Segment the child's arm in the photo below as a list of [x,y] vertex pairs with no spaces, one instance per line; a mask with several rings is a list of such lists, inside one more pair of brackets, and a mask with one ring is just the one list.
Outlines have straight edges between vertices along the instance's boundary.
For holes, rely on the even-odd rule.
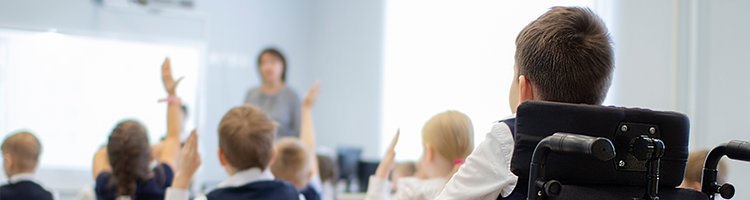
[[510,161],[514,146],[514,142],[512,134],[507,126],[503,122],[493,126],[492,130],[474,151],[467,158],[465,162],[447,183],[442,191],[436,199],[495,199],[500,195],[507,197],[512,192],[515,187],[527,187],[524,185],[517,185],[517,177],[510,171]]
[[180,142],[179,141],[180,127],[179,116],[179,112],[181,104],[177,98],[175,90],[177,85],[182,78],[175,81],[172,76],[171,67],[169,58],[166,58],[162,66],[162,78],[165,89],[169,95],[167,114],[167,134],[163,142],[163,148],[161,151],[161,155],[157,155],[157,160],[162,163],[166,164],[174,170],[176,167],[178,156]]
[[187,139],[179,154],[179,167],[175,176],[172,186],[168,188],[165,196],[165,200],[187,200],[189,195],[188,188],[192,178],[201,164],[201,159],[198,150],[198,137],[194,129]]
[[107,147],[105,146],[103,147],[102,147],[95,153],[93,163],[93,177],[96,181],[98,175],[102,172],[107,172],[111,171],[111,167],[109,163],[107,151]]
[[300,139],[307,147],[310,152],[311,160],[311,169],[313,174],[319,175],[318,162],[317,157],[315,151],[315,133],[312,120],[312,109],[316,102],[319,92],[319,83],[317,80],[314,85],[308,92],[303,102],[302,107],[302,117],[301,124]]
[[393,168],[395,164],[394,162],[395,154],[394,148],[398,141],[398,138],[400,134],[400,130],[399,130],[388,147],[385,155],[379,164],[374,175],[370,178],[366,195],[365,200],[372,200],[389,199],[391,192],[392,186],[387,180],[388,176]]

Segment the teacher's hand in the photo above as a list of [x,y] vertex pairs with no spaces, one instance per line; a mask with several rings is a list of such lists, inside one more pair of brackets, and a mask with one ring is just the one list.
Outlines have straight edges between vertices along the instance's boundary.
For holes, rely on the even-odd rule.
[[304,99],[302,105],[304,110],[305,109],[311,109],[315,104],[317,100],[320,90],[320,82],[318,81],[316,81],[314,85],[310,88]]

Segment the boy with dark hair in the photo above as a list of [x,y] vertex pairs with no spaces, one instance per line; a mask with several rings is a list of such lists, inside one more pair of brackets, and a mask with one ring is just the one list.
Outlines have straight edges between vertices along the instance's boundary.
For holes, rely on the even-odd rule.
[[0,185],[0,199],[31,199],[46,200],[59,199],[57,193],[52,190],[47,189],[34,178],[34,173],[38,163],[38,159],[41,152],[41,145],[38,139],[31,133],[23,131],[13,134],[5,139],[0,148],[2,151],[4,161],[3,162],[5,172],[8,177],[7,183]]
[[[610,86],[612,73],[614,69],[614,56],[608,31],[602,20],[588,8],[572,7],[554,7],[525,27],[516,38],[515,73],[510,92],[510,107],[514,114],[520,102],[528,100],[538,100],[598,105],[602,103]],[[515,124],[515,114],[496,123],[483,141],[466,160],[457,173],[450,179],[437,199],[488,199],[507,198],[518,185],[525,187],[509,169],[514,146],[514,137],[512,131]]]

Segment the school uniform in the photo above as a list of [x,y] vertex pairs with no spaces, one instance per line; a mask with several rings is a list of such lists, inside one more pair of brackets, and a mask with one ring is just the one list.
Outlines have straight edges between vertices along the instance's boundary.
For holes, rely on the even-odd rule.
[[493,125],[491,132],[487,133],[486,137],[472,153],[467,158],[465,162],[447,183],[442,191],[435,199],[495,199],[508,197],[516,187],[518,181],[518,177],[512,173],[510,168],[512,156],[515,144],[514,140],[515,114],[499,121]]
[[304,196],[306,200],[321,200],[323,192],[322,183],[319,174],[314,174],[308,184],[305,188],[301,189],[300,193]]
[[[174,178],[173,170],[167,165],[162,163],[153,169],[152,177],[149,180],[137,181],[135,195],[131,198],[134,200],[163,200],[165,195],[166,188],[171,186]],[[102,172],[97,176],[95,189],[97,198],[97,200],[115,200],[118,196],[117,191],[117,187],[113,179],[114,178],[112,172]]]
[[[251,168],[236,173],[218,185],[215,189],[204,196],[199,196],[194,200],[233,200],[237,199],[248,200],[259,199],[292,200],[305,199],[294,186],[289,183],[282,180],[276,180],[270,170],[261,171],[259,168]],[[188,200],[189,196],[189,191],[182,189],[168,188],[165,200]]]
[[40,183],[34,178],[34,174],[28,173],[23,173],[21,174],[16,174],[12,176],[4,183],[0,187],[0,199],[5,200],[26,200],[30,199],[41,200],[55,200],[59,199],[59,194],[55,190],[49,189]]
[[439,194],[446,182],[445,178],[419,179],[415,177],[403,177],[398,180],[397,190],[395,195],[391,196],[391,192],[393,187],[391,182],[385,179],[371,176],[369,180],[367,193],[365,199],[366,200],[376,200],[395,199],[406,200],[404,199],[413,200],[432,200]]

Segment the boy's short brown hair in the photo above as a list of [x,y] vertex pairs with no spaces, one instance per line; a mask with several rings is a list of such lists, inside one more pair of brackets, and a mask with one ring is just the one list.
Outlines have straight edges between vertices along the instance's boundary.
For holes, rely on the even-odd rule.
[[311,166],[310,165],[311,155],[304,143],[297,138],[289,137],[283,137],[276,143],[277,153],[277,159],[271,166],[271,170],[275,177],[290,182],[298,188],[302,188],[305,187],[310,171]]
[[13,160],[18,166],[20,169],[27,170],[34,170],[37,165],[39,156],[41,152],[41,145],[38,139],[31,133],[26,131],[22,131],[11,135],[12,136],[7,137],[0,147],[3,154],[9,154],[12,156]]
[[611,82],[611,76],[614,69],[614,57],[609,34],[604,22],[588,8],[572,7],[554,7],[525,27],[518,36],[516,40],[516,52],[515,59],[519,75],[523,75],[532,82],[541,100],[571,103],[601,104],[605,98]]
[[220,122],[218,131],[219,137],[219,147],[222,151],[228,163],[233,167],[239,170],[243,170],[258,166],[263,171],[272,160],[274,148],[273,145],[276,133],[276,123],[272,121],[269,117],[258,108],[247,104],[242,106],[236,107],[227,112]]

